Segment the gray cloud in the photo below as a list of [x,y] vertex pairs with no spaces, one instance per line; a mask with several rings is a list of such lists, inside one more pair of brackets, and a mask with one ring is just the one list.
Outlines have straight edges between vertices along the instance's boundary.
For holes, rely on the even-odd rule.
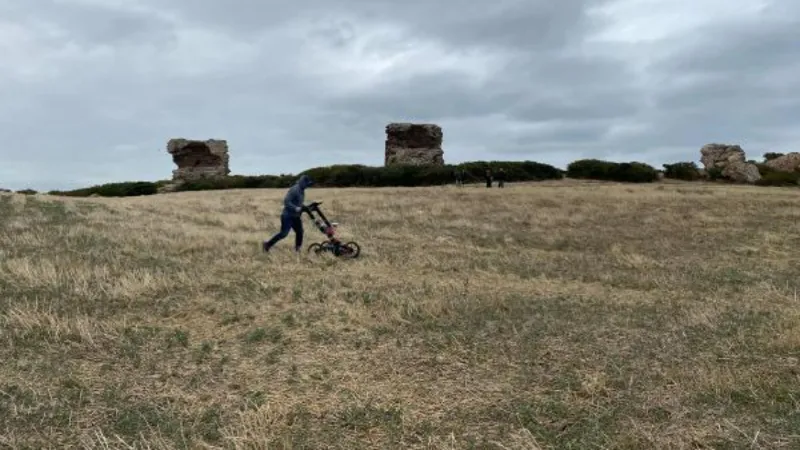
[[298,3],[233,0],[142,0],[136,3],[119,0],[0,1],[0,136],[3,140],[0,187],[68,188],[113,181],[168,178],[174,166],[164,148],[169,137],[229,139],[233,173],[279,173],[336,163],[383,164],[384,126],[391,121],[424,121],[442,124],[447,162],[481,159],[530,159],[562,166],[580,157],[643,161],[656,165],[681,160],[698,160],[701,145],[715,141],[740,143],[755,159],[767,150],[788,151],[800,148],[799,130],[800,2],[773,0],[761,9],[746,4],[734,10],[723,0],[680,0],[658,3],[629,0],[501,1],[489,4],[442,1],[374,2],[302,0]]
[[[293,2],[266,2],[255,0],[230,0],[223,2],[212,0],[194,0],[189,8],[186,0],[149,0],[148,5],[229,33],[246,34],[257,33],[266,28],[297,19],[333,24],[346,30],[348,23],[354,22],[399,23],[415,35],[448,42],[456,46],[471,45],[508,47],[513,46],[529,51],[536,48],[547,49],[581,37],[592,24],[585,17],[586,7],[604,3],[600,0],[564,0],[557,2],[546,0],[505,0],[492,3],[444,1],[410,0],[400,3],[389,0],[375,0],[368,2],[357,0],[342,0],[333,4],[323,0],[300,0]],[[346,39],[347,32],[328,30],[341,39]]]

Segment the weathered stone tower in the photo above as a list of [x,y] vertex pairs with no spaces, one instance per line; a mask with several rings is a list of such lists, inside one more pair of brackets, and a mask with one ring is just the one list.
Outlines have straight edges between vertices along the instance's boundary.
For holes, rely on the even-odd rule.
[[442,145],[443,135],[441,127],[434,124],[391,123],[386,126],[385,159],[385,166],[396,165],[444,165]]
[[178,167],[173,173],[173,181],[189,181],[207,178],[220,178],[228,176],[230,172],[229,165],[229,158],[227,140],[189,140],[181,138],[169,139],[166,150],[172,155],[173,161]]

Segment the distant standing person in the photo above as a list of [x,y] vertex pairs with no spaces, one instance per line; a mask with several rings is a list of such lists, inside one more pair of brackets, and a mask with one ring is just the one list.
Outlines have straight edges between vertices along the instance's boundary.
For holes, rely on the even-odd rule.
[[456,185],[460,188],[463,184],[463,171],[459,169],[456,169],[454,175],[455,175]]
[[506,178],[506,174],[503,168],[500,168],[496,176],[496,178],[498,181],[498,187],[503,189]]
[[287,192],[284,199],[284,205],[282,213],[280,217],[281,221],[281,227],[279,232],[273,236],[270,240],[263,243],[263,251],[268,252],[279,241],[285,238],[292,229],[295,233],[295,251],[300,252],[303,241],[303,227],[301,214],[304,206],[304,197],[305,189],[313,184],[311,178],[306,175],[302,175],[294,185]]
[[486,185],[487,188],[491,188],[492,186],[492,174],[491,169],[487,169],[485,173],[485,177]]

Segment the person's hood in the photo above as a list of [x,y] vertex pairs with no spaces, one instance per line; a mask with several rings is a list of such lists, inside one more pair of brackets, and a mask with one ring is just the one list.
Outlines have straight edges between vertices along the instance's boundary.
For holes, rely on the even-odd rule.
[[301,190],[305,190],[309,186],[313,185],[313,180],[307,175],[302,175],[297,182],[297,184]]

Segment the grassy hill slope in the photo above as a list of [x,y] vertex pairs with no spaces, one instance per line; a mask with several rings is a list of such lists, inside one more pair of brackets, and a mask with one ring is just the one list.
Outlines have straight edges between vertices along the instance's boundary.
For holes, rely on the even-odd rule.
[[[366,189],[309,189],[306,199],[324,201],[323,210],[340,224],[340,233],[361,243],[363,256],[354,262],[292,254],[292,234],[269,255],[260,254],[260,242],[276,231],[283,190],[232,190],[117,199],[80,199],[2,194],[0,204],[0,446],[119,448],[125,443],[151,449],[182,448],[688,448],[702,444],[723,448],[787,448],[800,445],[799,375],[800,319],[797,296],[800,208],[794,191],[740,186],[684,184],[624,185],[555,181],[497,189],[443,187]],[[322,237],[306,219],[306,245]]]

